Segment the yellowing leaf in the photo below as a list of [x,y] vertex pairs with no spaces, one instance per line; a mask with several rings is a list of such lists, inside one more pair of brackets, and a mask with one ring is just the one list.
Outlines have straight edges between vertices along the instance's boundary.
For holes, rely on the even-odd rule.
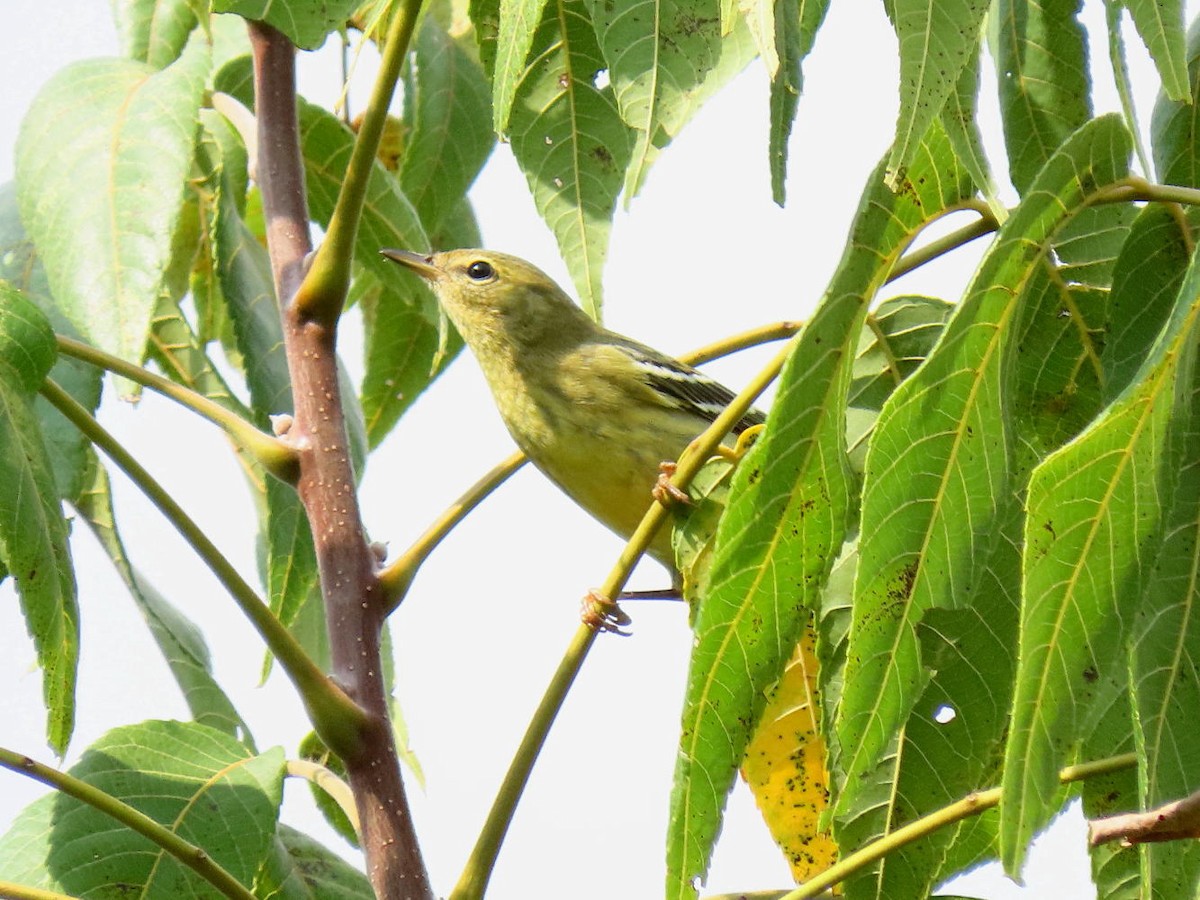
[[762,719],[749,744],[741,770],[772,835],[789,862],[793,876],[799,884],[830,867],[837,859],[837,847],[829,833],[818,828],[818,820],[829,804],[826,742],[818,731],[817,660],[815,652],[815,629],[808,627],[779,681],[771,691]]

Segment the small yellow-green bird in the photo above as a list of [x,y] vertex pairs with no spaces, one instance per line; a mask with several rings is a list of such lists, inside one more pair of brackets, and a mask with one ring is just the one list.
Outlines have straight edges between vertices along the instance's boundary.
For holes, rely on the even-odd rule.
[[[533,464],[579,505],[621,537],[629,538],[645,514],[663,462],[673,461],[734,399],[734,393],[690,366],[597,325],[544,272],[518,257],[479,249],[460,249],[425,255],[387,248],[382,254],[424,277],[480,364],[506,427]],[[669,530],[663,529],[649,550],[649,554],[675,573]],[[734,426],[734,436],[764,421],[764,414],[752,409]]]

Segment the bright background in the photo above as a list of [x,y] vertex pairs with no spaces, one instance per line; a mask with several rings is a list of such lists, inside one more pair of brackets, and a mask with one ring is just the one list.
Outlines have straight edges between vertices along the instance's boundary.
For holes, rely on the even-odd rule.
[[[709,103],[661,158],[631,209],[616,216],[605,281],[607,325],[674,354],[758,324],[808,316],[835,268],[866,176],[890,144],[896,109],[896,40],[879,4],[835,3],[804,68],[805,86],[791,147],[787,209],[771,203],[766,159],[767,79],[757,62]],[[604,578],[621,545],[530,469],[525,469],[488,500],[432,555],[393,621],[399,695],[426,781],[423,788],[406,774],[422,845],[436,890],[445,894],[456,879],[531,713],[578,623],[578,598]],[[633,638],[601,637],[551,734],[504,846],[488,897],[655,897],[662,888],[666,817],[690,638],[681,604],[632,604]],[[361,490],[371,537],[402,550],[453,498],[513,449],[474,362],[466,352],[417,404],[372,458]],[[292,751],[307,729],[300,705],[279,671],[260,688],[261,644],[214,579],[137,491],[115,473],[117,514],[134,564],[208,635],[215,672],[264,749],[277,743]],[[82,642],[77,730],[66,765],[109,728],[150,718],[187,718],[187,709],[126,590],[85,528],[71,541],[80,579]],[[107,394],[100,418],[161,479],[253,583],[256,522],[240,473],[219,431],[148,392],[137,408]],[[108,3],[4,0],[0,23],[0,183],[12,179],[12,150],[21,118],[40,86],[68,61],[117,53]],[[1022,889],[988,865],[953,883],[951,890],[983,898],[1092,898],[1081,814],[1073,807],[1034,845]],[[552,237],[539,219],[507,147],[500,144],[471,192],[488,246],[527,257],[569,286]],[[40,676],[11,584],[0,586],[0,744],[51,762],[44,744]],[[790,878],[743,785],[735,790],[705,893],[785,887]],[[888,289],[957,299],[980,256],[977,247],[917,272]],[[302,782],[287,783],[284,818],[355,859],[355,853],[323,825]],[[301,90],[315,100],[331,103],[340,79],[334,46],[302,61]],[[1090,0],[1084,14],[1098,66],[1097,111],[1118,109],[1107,68],[1102,3]],[[0,770],[0,833],[43,787]],[[1127,36],[1141,122],[1148,123],[1157,81],[1136,35]],[[712,365],[708,370],[737,388],[774,352],[769,347]],[[361,378],[357,321],[350,317],[343,345],[350,372]],[[665,573],[646,562],[631,587],[665,587]],[[994,110],[984,136],[994,161],[1004,157]],[[982,101],[994,108],[995,79],[985,65]]]

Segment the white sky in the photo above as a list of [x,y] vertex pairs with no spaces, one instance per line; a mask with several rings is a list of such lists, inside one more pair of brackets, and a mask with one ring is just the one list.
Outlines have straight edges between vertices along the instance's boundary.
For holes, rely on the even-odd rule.
[[[606,324],[669,352],[680,352],[753,325],[807,316],[834,270],[866,176],[889,144],[895,115],[895,41],[879,4],[835,3],[805,69],[806,87],[793,137],[787,210],[771,203],[765,151],[767,124],[765,74],[757,63],[710,103],[660,159],[631,210],[617,215],[606,275]],[[393,623],[398,659],[398,691],[428,783],[423,791],[408,779],[419,833],[436,890],[446,893],[455,881],[528,718],[578,623],[578,597],[606,575],[621,544],[530,470],[523,471],[471,517],[430,559]],[[636,604],[632,639],[601,638],[550,736],[504,847],[488,897],[652,897],[662,889],[665,825],[690,637],[681,604]],[[477,369],[466,353],[415,407],[371,461],[361,492],[371,536],[401,550],[449,502],[512,448]],[[250,724],[260,747],[294,746],[308,728],[288,683],[277,674],[259,689],[260,643],[216,583],[149,505],[117,476],[118,515],[135,564],[208,635],[217,676]],[[186,707],[124,588],[87,534],[75,537],[83,634],[78,725],[68,764],[109,728],[150,718],[187,717]],[[137,409],[106,401],[101,418],[164,482],[253,582],[255,516],[227,446],[216,430],[149,394]],[[74,0],[54,4],[5,0],[0,21],[0,183],[11,178],[16,127],[37,89],[64,63],[117,50],[107,4]],[[565,285],[570,282],[506,147],[499,147],[472,192],[487,245],[533,259]],[[36,660],[10,585],[0,586],[0,744],[48,761]],[[961,893],[990,898],[1091,897],[1081,820],[1076,812],[1034,847],[1023,891],[988,866],[953,885]],[[790,879],[746,791],[738,786],[705,893],[784,887]],[[958,297],[979,256],[970,252],[904,280],[894,290]],[[287,784],[285,819],[346,851],[318,819],[303,784]],[[0,833],[42,787],[0,770]],[[303,64],[302,87],[316,99],[329,99],[337,77],[332,53]],[[766,350],[708,367],[736,388],[774,351]],[[1139,110],[1144,128],[1154,99],[1139,41],[1128,41],[1140,82]],[[634,587],[664,587],[664,575],[648,563],[635,578]],[[1102,3],[1089,0],[1086,19],[1102,41]],[[1003,159],[995,130],[987,136],[995,160]],[[1108,88],[1098,109],[1117,108]],[[357,328],[351,323],[344,346],[353,349]],[[994,83],[985,73],[984,97],[994,96]],[[1106,60],[1106,49],[1094,42],[1093,59]],[[362,363],[347,352],[357,378]]]

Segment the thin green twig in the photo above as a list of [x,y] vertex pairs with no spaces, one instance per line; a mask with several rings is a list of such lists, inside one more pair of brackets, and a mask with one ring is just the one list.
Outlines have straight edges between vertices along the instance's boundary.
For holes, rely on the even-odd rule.
[[[181,863],[187,866],[224,895],[235,900],[254,900],[255,895],[209,856],[204,849],[184,840],[174,832],[129,805],[75,777],[40,763],[25,755],[0,747],[0,766],[38,781],[82,802],[147,838]],[[2,896],[14,896],[5,892]]]
[[188,516],[174,499],[122,445],[82,406],[50,379],[45,379],[41,389],[42,395],[79,429],[82,434],[119,466],[179,532],[226,589],[278,660],[298,690],[319,733],[345,734],[363,728],[364,714],[357,704],[318,668],[289,630],[284,626],[193,519]]
[[524,452],[516,451],[485,474],[437,518],[411,546],[378,574],[379,585],[387,599],[386,614],[390,615],[399,605],[406,595],[419,568],[438,545],[467,515],[527,461]]
[[[553,722],[598,633],[588,624],[581,624],[572,639],[524,735],[458,883],[450,895],[450,900],[477,900],[482,897],[517,804]],[[793,339],[737,396],[714,422],[698,437],[690,443],[678,460],[671,482],[681,490],[686,489],[699,470],[761,393],[778,375],[793,348]],[[605,597],[618,597],[634,567],[668,517],[668,508],[657,500],[652,503],[598,592]]]
[[59,351],[64,354],[125,377],[165,396],[206,418],[221,428],[269,472],[288,483],[294,483],[298,472],[297,452],[284,441],[262,432],[251,423],[207,397],[148,370],[92,346],[62,335],[55,335]]
[[0,880],[0,896],[8,900],[81,900],[76,896],[17,884]]
[[[983,812],[999,805],[1002,788],[993,788],[973,793],[951,804],[912,822],[868,844],[786,895],[782,900],[804,900],[815,897],[881,858],[946,826]],[[1137,764],[1136,754],[1130,753],[1061,769],[1058,779],[1064,784],[1130,768]]]
[[895,264],[885,280],[885,284],[890,283],[941,256],[999,228],[999,224],[989,212],[972,222],[905,255]]
[[390,105],[423,0],[402,0],[393,15],[384,42],[380,68],[358,132],[344,178],[324,240],[314,255],[312,264],[293,300],[296,310],[303,316],[333,322],[340,316],[350,280],[355,241],[370,178]]

